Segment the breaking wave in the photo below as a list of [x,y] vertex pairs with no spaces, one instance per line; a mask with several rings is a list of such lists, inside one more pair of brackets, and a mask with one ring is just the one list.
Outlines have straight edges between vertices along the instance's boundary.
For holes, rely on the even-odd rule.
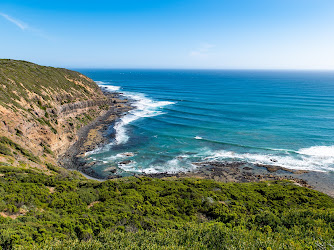
[[[156,101],[151,99],[147,97],[142,93],[128,92],[122,92],[121,95],[130,100],[133,101],[132,106],[136,108],[131,110],[117,121],[114,126],[115,134],[115,139],[109,144],[100,149],[94,150],[87,154],[95,153],[108,150],[114,145],[118,145],[126,143],[129,139],[127,132],[127,125],[141,118],[157,116],[163,114],[162,107],[169,105],[174,104],[174,102],[164,101]],[[110,85],[100,81],[97,81],[98,85],[108,91],[115,92],[120,90],[122,88],[119,86]]]
[[294,152],[287,152],[287,150],[275,150],[277,151],[281,151],[281,154],[272,154],[250,153],[238,153],[231,151],[222,150],[214,151],[209,151],[205,154],[209,155],[203,159],[206,160],[233,160],[244,161],[255,164],[260,164],[275,165],[291,169],[297,169],[317,171],[333,171],[334,161],[334,146],[312,146],[314,147],[304,148]]

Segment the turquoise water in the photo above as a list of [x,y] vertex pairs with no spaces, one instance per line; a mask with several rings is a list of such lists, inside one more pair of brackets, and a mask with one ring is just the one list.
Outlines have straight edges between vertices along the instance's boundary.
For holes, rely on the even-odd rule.
[[306,169],[322,171],[334,171],[334,72],[237,71],[177,70],[79,70],[110,90],[122,92],[125,96],[134,100],[135,109],[111,126],[111,132],[115,132],[116,138],[105,147],[87,154],[88,159],[98,161],[97,171],[101,174],[108,175],[103,169],[116,165],[119,174],[123,174],[143,171],[147,173],[184,171],[196,168],[191,162],[218,160],[239,160],[255,163],[278,165],[294,169]]

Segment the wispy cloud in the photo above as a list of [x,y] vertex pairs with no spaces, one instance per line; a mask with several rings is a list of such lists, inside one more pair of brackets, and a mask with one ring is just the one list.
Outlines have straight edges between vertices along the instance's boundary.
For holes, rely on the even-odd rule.
[[29,28],[29,26],[25,23],[12,17],[11,17],[8,15],[0,12],[0,16],[4,17],[7,20],[14,24],[22,30],[25,30]]
[[190,56],[195,57],[208,57],[213,47],[214,49],[215,45],[207,43],[206,43],[204,44],[203,44],[198,48],[194,50],[192,50],[189,54]]
[[19,28],[24,31],[28,31],[33,33],[36,35],[48,40],[54,40],[54,38],[52,38],[44,33],[43,31],[30,26],[31,25],[29,25],[22,21],[12,17],[4,13],[0,12],[0,16],[1,16],[18,27]]

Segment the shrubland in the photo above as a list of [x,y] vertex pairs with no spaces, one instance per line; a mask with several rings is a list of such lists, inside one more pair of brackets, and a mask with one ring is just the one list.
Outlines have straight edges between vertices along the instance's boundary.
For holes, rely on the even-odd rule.
[[298,186],[288,181],[249,183],[221,183],[210,180],[198,179],[161,179],[142,177],[130,177],[100,182],[83,178],[80,173],[70,171],[48,164],[47,165],[52,174],[48,175],[34,170],[25,169],[2,164],[0,168],[0,244],[3,249],[17,248],[26,249],[114,249],[142,249],[170,248],[179,249],[234,249],[244,248],[249,249],[332,249],[334,245],[334,202],[332,198],[319,192]]

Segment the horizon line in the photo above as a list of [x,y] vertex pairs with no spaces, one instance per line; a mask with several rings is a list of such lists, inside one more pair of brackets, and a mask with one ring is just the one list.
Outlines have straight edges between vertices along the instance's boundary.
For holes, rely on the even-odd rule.
[[159,68],[139,67],[64,67],[66,68],[76,70],[80,70],[78,69],[85,70],[186,70],[199,70],[203,71],[208,70],[231,71],[334,71],[334,69],[321,69],[303,68],[299,69],[277,68],[171,68]]
[[45,66],[59,68],[63,68],[75,70],[83,70],[87,69],[88,70],[92,69],[97,70],[186,70],[199,70],[203,71],[207,70],[232,71],[334,71],[334,68],[197,68],[181,67],[177,68],[173,67],[117,67],[93,66],[89,67],[85,66],[73,66],[67,65],[69,66],[58,64],[59,65],[45,63],[35,62],[25,59],[4,58],[0,58],[0,60],[8,60],[21,61],[40,65],[41,66]]

